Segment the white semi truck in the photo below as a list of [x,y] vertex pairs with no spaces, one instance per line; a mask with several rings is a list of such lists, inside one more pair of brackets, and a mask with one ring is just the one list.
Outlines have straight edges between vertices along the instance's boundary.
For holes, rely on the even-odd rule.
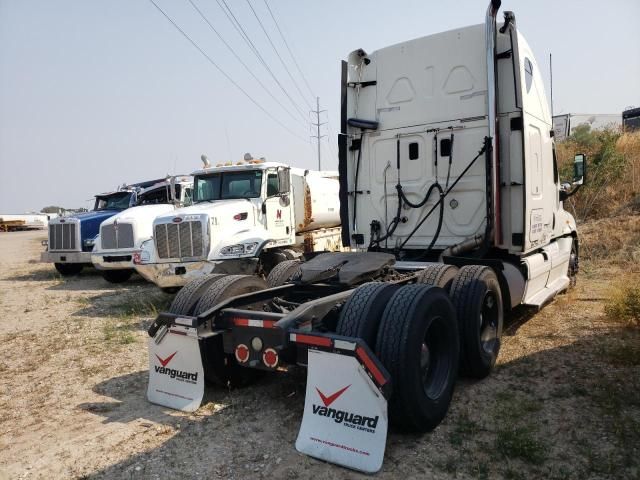
[[99,233],[94,242],[94,246],[91,256],[91,260],[95,268],[101,271],[104,279],[112,283],[120,283],[128,280],[134,271],[134,259],[139,253],[142,243],[152,238],[153,234],[153,221],[158,216],[191,204],[193,184],[193,180],[191,176],[178,175],[165,178],[138,192],[137,199],[137,205],[120,212],[101,223]]
[[269,273],[280,261],[298,258],[304,253],[341,250],[338,173],[311,171],[293,168],[283,164],[255,159],[248,153],[243,161],[211,166],[204,155],[205,168],[194,172],[194,204],[157,217],[153,223],[153,239],[144,242],[137,260],[136,269],[143,277],[164,289],[177,289],[193,279],[211,273],[240,274]]
[[576,155],[573,182],[563,184],[558,177],[551,118],[538,65],[511,12],[505,12],[503,24],[495,22],[500,0],[491,0],[484,25],[471,26],[408,41],[372,52],[354,50],[343,64],[339,169],[343,245],[354,251],[319,255],[305,262],[294,260],[280,264],[268,283],[254,275],[208,276],[187,284],[176,297],[169,312],[160,314],[150,328],[148,398],[155,403],[188,411],[199,408],[205,380],[222,385],[246,385],[265,372],[285,371],[297,365],[308,368],[304,414],[295,447],[303,453],[362,471],[375,472],[383,465],[388,419],[403,431],[424,432],[435,428],[446,415],[458,374],[480,379],[490,374],[499,355],[504,313],[521,304],[539,308],[572,285],[578,271],[578,238],[574,218],[563,209],[563,201],[585,183],[585,155]]

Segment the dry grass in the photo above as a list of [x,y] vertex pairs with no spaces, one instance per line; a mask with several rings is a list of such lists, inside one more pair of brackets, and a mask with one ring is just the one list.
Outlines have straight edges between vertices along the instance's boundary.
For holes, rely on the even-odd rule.
[[640,328],[640,276],[630,276],[615,284],[605,305],[605,312],[609,318],[623,323],[629,326]]
[[580,253],[581,261],[586,262],[587,267],[607,267],[616,266],[623,267],[623,271],[640,273],[640,215],[621,215],[588,222],[579,226]]
[[564,206],[575,214],[578,221],[608,217],[620,213],[640,212],[640,132],[622,133],[615,130],[608,129],[596,131],[570,139],[557,145],[558,162],[562,181],[571,178],[573,157],[577,153],[585,153],[588,159],[587,184],[574,196],[569,199]]

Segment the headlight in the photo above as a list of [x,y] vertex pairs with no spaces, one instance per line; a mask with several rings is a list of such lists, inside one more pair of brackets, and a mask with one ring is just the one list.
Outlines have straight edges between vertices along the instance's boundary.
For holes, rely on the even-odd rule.
[[258,242],[251,242],[253,243],[230,245],[232,246],[223,247],[220,251],[220,255],[236,255],[251,254],[255,252],[258,246]]
[[253,253],[256,249],[258,245],[257,241],[253,243],[245,244],[245,252],[246,254]]
[[95,244],[95,238],[91,238],[93,239],[86,239],[83,241],[83,245],[86,247],[93,247]]
[[244,253],[244,245],[230,245],[232,246],[223,247],[220,252],[223,255],[240,255]]

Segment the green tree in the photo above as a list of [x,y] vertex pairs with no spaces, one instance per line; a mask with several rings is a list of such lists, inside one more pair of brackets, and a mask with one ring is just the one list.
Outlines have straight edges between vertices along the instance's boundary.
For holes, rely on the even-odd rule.
[[587,123],[584,123],[577,126],[573,129],[571,134],[570,139],[574,141],[579,145],[588,148],[592,146],[595,140],[593,133],[595,133],[591,131],[591,125]]

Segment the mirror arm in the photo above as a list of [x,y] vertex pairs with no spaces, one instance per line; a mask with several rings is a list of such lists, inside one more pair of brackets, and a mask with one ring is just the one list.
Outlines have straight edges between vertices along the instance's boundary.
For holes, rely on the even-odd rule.
[[560,194],[560,200],[563,201],[569,198],[579,191],[583,184],[582,183],[578,183],[573,185],[575,185],[575,187],[570,191],[561,191]]

